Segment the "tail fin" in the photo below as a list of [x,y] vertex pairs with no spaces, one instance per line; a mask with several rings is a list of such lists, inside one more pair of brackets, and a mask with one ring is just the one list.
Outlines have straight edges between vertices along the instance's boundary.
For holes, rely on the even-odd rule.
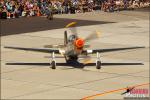
[[64,45],[65,47],[68,43],[67,35],[67,31],[64,31]]

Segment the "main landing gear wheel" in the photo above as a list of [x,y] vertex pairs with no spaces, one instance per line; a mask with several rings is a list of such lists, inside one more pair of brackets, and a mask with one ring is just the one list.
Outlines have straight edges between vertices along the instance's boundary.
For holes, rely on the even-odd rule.
[[51,62],[51,67],[52,69],[56,69],[56,62],[54,61]]
[[102,64],[100,60],[100,56],[99,52],[97,52],[97,56],[96,65],[96,69],[101,69],[101,66]]
[[97,61],[96,64],[96,69],[101,69],[101,61]]

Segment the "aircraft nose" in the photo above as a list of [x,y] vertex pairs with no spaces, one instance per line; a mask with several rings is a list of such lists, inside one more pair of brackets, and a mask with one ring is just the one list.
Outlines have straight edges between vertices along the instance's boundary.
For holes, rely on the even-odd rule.
[[83,47],[84,43],[83,39],[77,39],[75,42],[76,47],[79,48]]

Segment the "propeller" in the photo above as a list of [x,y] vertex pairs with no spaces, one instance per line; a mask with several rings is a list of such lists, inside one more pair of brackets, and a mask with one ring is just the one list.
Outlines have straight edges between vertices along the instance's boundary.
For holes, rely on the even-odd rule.
[[[96,31],[92,33],[84,39],[85,42],[93,40],[99,38],[100,34],[100,32],[98,31]],[[77,22],[72,22],[68,24],[65,26],[65,28],[69,28],[71,30],[72,34],[76,35],[78,38],[77,30],[75,26]]]
[[[96,31],[95,31],[89,35],[84,39],[78,38],[79,39],[75,40],[75,44],[77,47],[78,48],[82,48],[83,45],[83,47],[86,46],[85,44],[84,46],[84,43],[95,39],[99,38],[100,32]],[[76,22],[72,22],[68,24],[64,27],[67,28],[69,28],[71,30],[72,34],[73,34],[77,37],[78,37],[77,30],[75,26],[76,24]],[[80,59],[81,63],[82,61],[84,65],[85,64],[90,63],[91,59],[91,57],[86,55],[84,55],[83,59]],[[90,45],[86,45],[88,46],[86,47],[90,47]]]
[[[100,34],[100,32],[96,31],[87,36],[84,40],[84,42],[86,42],[99,38]],[[90,56],[84,55],[83,61],[81,60],[84,65],[89,64],[87,63],[91,63],[91,59],[92,60]],[[90,45],[89,44],[89,46],[90,46]]]

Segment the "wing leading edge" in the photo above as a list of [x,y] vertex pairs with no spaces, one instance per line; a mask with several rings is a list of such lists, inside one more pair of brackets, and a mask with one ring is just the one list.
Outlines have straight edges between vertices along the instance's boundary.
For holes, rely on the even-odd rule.
[[59,50],[48,49],[44,49],[34,48],[28,48],[18,47],[14,47],[6,46],[3,48],[15,49],[19,50],[32,51],[38,52],[49,53],[53,53],[53,52],[57,54],[60,54]]
[[101,49],[87,50],[82,52],[93,53],[98,53],[96,52],[102,53],[109,52],[120,51],[133,49],[146,48],[144,47],[128,47],[124,48],[113,48],[105,49]]

